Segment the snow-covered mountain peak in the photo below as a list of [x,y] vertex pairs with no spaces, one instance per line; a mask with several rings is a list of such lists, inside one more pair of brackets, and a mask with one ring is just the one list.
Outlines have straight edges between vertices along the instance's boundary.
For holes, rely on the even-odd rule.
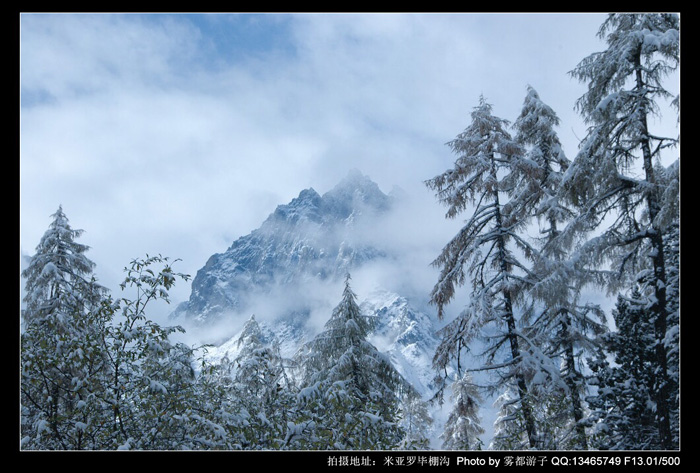
[[375,206],[379,208],[385,206],[388,199],[387,195],[382,192],[377,184],[368,176],[355,169],[349,172],[347,176],[323,196],[325,200],[360,201]]
[[283,224],[293,226],[310,224],[321,225],[326,228],[342,222],[346,224],[352,224],[358,216],[367,213],[374,214],[386,211],[390,208],[392,198],[381,191],[378,185],[367,176],[354,169],[339,183],[321,196],[312,188],[302,190],[299,195],[287,204],[278,205],[275,211],[265,220],[260,231],[277,231],[279,226]]
[[324,194],[322,198],[326,212],[333,214],[341,218],[346,219],[350,217],[367,211],[374,212],[380,212],[388,210],[391,202],[391,198],[382,192],[377,184],[368,177],[357,170],[352,170],[346,177],[333,188]]
[[274,345],[284,357],[292,358],[303,345],[317,335],[340,300],[342,283],[347,273],[356,278],[359,305],[364,314],[375,322],[369,341],[388,357],[399,372],[420,392],[428,395],[433,388],[432,358],[438,343],[433,319],[414,305],[406,296],[383,288],[376,277],[387,264],[391,265],[397,255],[389,254],[393,249],[377,246],[385,239],[376,237],[378,218],[384,222],[398,196],[384,194],[376,183],[355,169],[330,190],[321,195],[312,188],[304,189],[287,204],[278,205],[259,228],[239,238],[223,253],[212,255],[206,265],[198,271],[193,281],[189,300],[179,305],[172,315],[178,322],[202,333],[216,332],[215,339],[201,340],[216,345],[208,351],[211,361],[235,360],[245,345],[254,340],[265,345]]
[[283,222],[290,224],[294,224],[306,222],[312,222],[319,223],[321,219],[321,197],[312,187],[301,191],[298,197],[294,198],[290,203],[278,206],[263,224],[263,228]]
[[[432,319],[425,313],[413,307],[407,298],[378,286],[367,295],[358,295],[358,302],[363,314],[374,321],[369,341],[381,352],[387,355],[398,371],[420,392],[427,396],[434,388],[433,383],[432,356],[438,341]],[[253,314],[236,333],[227,340],[215,347],[209,348],[208,357],[211,362],[218,362],[225,358],[235,360],[246,340],[254,336],[262,345],[278,347],[282,356],[292,359],[303,344],[315,337],[315,332],[305,321],[309,319],[297,311],[292,317],[283,317],[273,320],[257,320]]]
[[204,324],[227,317],[244,315],[254,304],[254,299],[260,297],[270,298],[282,285],[285,293],[300,282],[334,280],[366,262],[383,256],[382,251],[365,242],[361,231],[369,226],[363,224],[390,208],[391,198],[384,194],[372,180],[358,171],[351,171],[342,181],[322,196],[312,188],[303,190],[288,203],[277,206],[258,229],[238,239],[223,253],[213,255],[204,267],[197,272],[192,284],[192,292],[188,301],[181,304],[173,314],[173,318],[183,318]]

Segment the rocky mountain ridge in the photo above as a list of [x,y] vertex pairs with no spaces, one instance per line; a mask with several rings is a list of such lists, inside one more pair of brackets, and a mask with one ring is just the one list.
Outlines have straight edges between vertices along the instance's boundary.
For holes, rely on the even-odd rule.
[[[230,323],[240,327],[255,314],[265,342],[277,341],[284,356],[291,357],[302,344],[312,338],[340,300],[340,280],[370,264],[391,258],[390,249],[377,247],[366,235],[376,229],[375,223],[391,211],[395,197],[383,193],[369,177],[354,170],[334,188],[321,195],[312,188],[303,190],[288,204],[279,205],[256,230],[238,239],[223,253],[213,255],[194,277],[189,300],[179,305],[171,315],[172,319],[204,326]],[[377,323],[370,341],[389,356],[399,371],[420,391],[429,395],[434,375],[431,363],[437,341],[433,319],[423,311],[416,309],[407,297],[380,286],[358,294],[358,302],[366,316],[375,318]],[[235,358],[239,333],[235,333],[210,350],[210,357],[215,360],[224,357]]]
[[352,172],[334,188],[321,196],[312,188],[304,190],[288,204],[278,206],[256,230],[238,239],[223,253],[213,255],[197,273],[192,283],[192,291],[189,300],[179,305],[171,317],[193,320],[202,323],[219,319],[228,313],[246,311],[251,299],[279,285],[289,285],[312,279],[321,281],[343,276],[354,267],[382,255],[378,249],[363,244],[358,233],[358,220],[365,222],[388,210],[391,205],[391,197],[381,192],[377,184],[358,172]]

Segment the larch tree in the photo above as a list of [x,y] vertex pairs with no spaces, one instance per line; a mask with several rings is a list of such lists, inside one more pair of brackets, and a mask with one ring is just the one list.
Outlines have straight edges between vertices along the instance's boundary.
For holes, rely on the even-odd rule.
[[431,302],[437,306],[439,319],[444,317],[444,308],[454,297],[456,288],[470,281],[472,289],[467,307],[441,331],[442,340],[433,359],[436,370],[444,371],[468,350],[477,338],[483,340],[486,363],[481,369],[497,373],[495,389],[503,390],[510,384],[514,385],[518,406],[524,421],[527,448],[538,448],[538,437],[528,385],[528,373],[523,364],[533,360],[519,329],[519,316],[516,312],[517,305],[523,302],[524,290],[535,282],[528,263],[518,256],[530,257],[535,250],[521,233],[531,220],[529,213],[522,210],[528,206],[517,200],[524,197],[518,185],[526,175],[536,170],[532,163],[523,158],[524,150],[509,134],[507,121],[492,115],[492,106],[482,98],[471,114],[472,123],[448,144],[457,156],[454,167],[426,182],[427,186],[435,191],[438,199],[448,207],[447,218],[453,218],[472,207],[471,215],[457,235],[447,244],[433,264],[440,269],[438,281],[431,294]]
[[652,117],[658,116],[663,101],[678,99],[664,86],[664,80],[680,66],[680,22],[677,14],[611,14],[600,27],[599,36],[607,42],[607,50],[589,55],[570,74],[588,85],[587,91],[577,102],[577,108],[590,127],[578,153],[562,182],[565,196],[576,206],[579,214],[569,226],[569,231],[594,235],[580,246],[573,259],[578,267],[590,270],[591,280],[604,286],[613,293],[639,282],[652,321],[655,357],[654,400],[656,407],[656,423],[662,448],[677,448],[671,428],[671,420],[678,408],[672,380],[675,369],[669,365],[669,348],[665,340],[678,328],[669,325],[669,276],[666,263],[670,249],[665,237],[671,227],[678,224],[678,189],[671,184],[678,180],[668,176],[675,167],[664,168],[660,163],[678,143],[678,138],[662,136],[652,130]]
[[452,406],[441,436],[443,448],[449,450],[481,450],[483,443],[480,438],[485,432],[481,425],[481,420],[479,414],[479,409],[482,399],[478,390],[468,373],[464,373],[460,378],[453,382],[451,388],[452,392],[450,398]]
[[404,433],[404,436],[399,446],[400,450],[424,450],[429,449],[430,443],[430,431],[434,421],[430,414],[427,403],[423,401],[419,393],[413,390],[409,390],[400,397],[400,425]]
[[[527,313],[528,333],[550,358],[561,360],[561,376],[566,386],[565,392],[553,393],[539,393],[538,398],[544,402],[551,403],[558,398],[557,405],[571,404],[566,408],[573,425],[573,432],[563,434],[566,438],[552,440],[557,444],[562,443],[568,448],[587,449],[586,431],[583,424],[584,410],[585,382],[581,367],[575,361],[581,358],[581,354],[594,348],[596,336],[605,330],[605,317],[600,307],[590,304],[578,304],[579,290],[575,285],[567,259],[567,245],[560,243],[560,228],[573,218],[576,213],[558,196],[563,176],[570,165],[555,129],[560,121],[554,110],[542,101],[539,94],[529,86],[520,114],[513,125],[517,132],[515,138],[527,150],[525,158],[529,160],[533,169],[520,183],[518,193],[523,196],[517,200],[525,217],[529,214],[538,219],[540,225],[537,254],[533,254],[533,271],[538,277],[528,292],[533,301],[533,309]],[[540,412],[551,412],[557,418],[567,417],[557,410],[541,406]]]

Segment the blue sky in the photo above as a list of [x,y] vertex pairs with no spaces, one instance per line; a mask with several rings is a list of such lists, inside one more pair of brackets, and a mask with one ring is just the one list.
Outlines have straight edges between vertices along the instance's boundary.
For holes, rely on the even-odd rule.
[[[97,265],[96,276],[114,291],[122,277],[122,269],[133,257],[159,253],[183,260],[178,269],[194,275],[211,254],[222,252],[237,238],[258,227],[276,205],[286,203],[308,186],[325,193],[354,167],[374,179],[385,193],[398,185],[415,200],[415,219],[400,230],[424,250],[426,266],[453,234],[458,222],[444,222],[444,212],[422,183],[451,166],[454,158],[445,144],[469,124],[469,115],[482,93],[500,117],[514,122],[530,84],[562,119],[560,136],[571,158],[586,129],[572,108],[586,88],[567,75],[582,58],[605,47],[595,35],[605,16],[595,14],[318,14],[125,14],[20,14],[20,251],[31,256],[52,215],[60,203],[74,227],[86,230],[80,241],[92,247],[88,255]],[[189,287],[185,284],[172,294],[176,303],[189,297]]]
[[296,47],[290,37],[292,16],[276,14],[183,14],[181,19],[190,22],[202,31],[205,41],[211,45],[213,65],[220,61],[228,65],[234,62],[267,55],[274,51],[287,55],[293,55]]

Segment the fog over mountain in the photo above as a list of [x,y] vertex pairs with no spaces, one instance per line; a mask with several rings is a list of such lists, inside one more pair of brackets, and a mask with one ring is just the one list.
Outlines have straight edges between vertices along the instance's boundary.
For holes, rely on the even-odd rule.
[[386,255],[382,250],[368,245],[360,238],[364,225],[379,218],[390,207],[392,198],[381,192],[376,184],[355,170],[333,189],[321,196],[313,188],[302,190],[297,198],[285,205],[279,205],[258,229],[238,239],[223,253],[211,256],[203,268],[198,271],[192,283],[192,293],[188,301],[178,307],[173,316],[193,319],[200,323],[216,321],[230,313],[244,311],[255,305],[255,299],[262,294],[268,295],[286,288],[319,282],[334,282],[363,263]]
[[371,178],[354,169],[337,185],[322,195],[312,188],[302,190],[291,202],[278,206],[256,230],[235,240],[225,252],[212,255],[193,278],[190,299],[180,304],[170,316],[171,320],[184,326],[202,340],[216,346],[210,350],[210,358],[235,357],[239,330],[253,316],[260,325],[267,341],[277,340],[286,356],[292,356],[298,347],[319,332],[340,300],[346,275],[351,275],[351,283],[365,316],[375,318],[376,326],[370,341],[380,350],[388,354],[399,371],[420,391],[429,397],[434,373],[430,364],[436,344],[437,320],[426,304],[430,288],[427,282],[434,277],[429,260],[436,255],[419,248],[426,237],[417,231],[425,222],[410,221],[421,213],[408,211],[410,197],[397,188],[385,194]]

